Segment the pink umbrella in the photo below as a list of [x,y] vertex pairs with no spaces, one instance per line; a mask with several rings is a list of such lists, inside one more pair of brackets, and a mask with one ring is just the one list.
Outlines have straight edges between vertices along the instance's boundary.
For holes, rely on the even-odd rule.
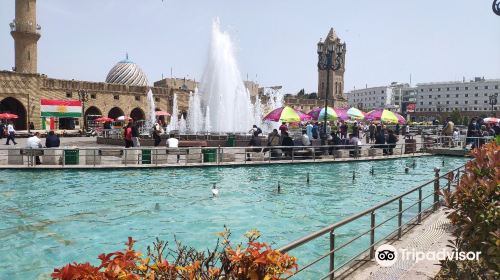
[[402,124],[406,123],[406,120],[400,115],[398,113],[392,112],[388,110],[382,109],[377,109],[379,110],[374,110],[369,112],[365,115],[365,119],[369,121],[380,121],[388,123],[397,123]]
[[165,111],[156,111],[155,114],[157,116],[170,116],[170,113],[169,113]]
[[[347,113],[347,109],[338,109],[340,108],[333,109],[330,107],[328,107],[328,111],[332,110],[335,111],[336,117],[337,118],[340,120],[349,120],[350,118]],[[314,120],[322,121],[321,117],[320,119],[320,114],[324,108],[325,107],[317,107],[313,109],[308,113],[312,118]]]
[[312,119],[312,115],[311,117],[310,115],[303,112],[299,110],[295,109],[296,112],[299,116],[301,121],[308,121]]

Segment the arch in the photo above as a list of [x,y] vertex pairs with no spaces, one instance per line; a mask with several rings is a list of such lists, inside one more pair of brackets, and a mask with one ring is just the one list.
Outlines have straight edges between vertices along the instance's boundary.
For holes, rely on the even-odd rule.
[[141,108],[137,107],[130,112],[130,116],[133,120],[134,122],[136,121],[145,120],[145,114],[143,110]]
[[122,109],[118,107],[113,107],[108,113],[108,117],[111,118],[115,119],[120,116],[124,116],[124,113]]
[[87,108],[84,115],[85,115],[86,118],[87,116],[88,115],[97,115],[102,116],[102,113],[100,109],[94,106],[89,106],[91,107]]
[[11,97],[8,97],[0,101],[0,113],[11,113],[16,115],[19,117],[16,119],[12,119],[12,121],[16,130],[26,130],[27,128],[27,115],[26,110],[24,106],[20,101],[15,98]]

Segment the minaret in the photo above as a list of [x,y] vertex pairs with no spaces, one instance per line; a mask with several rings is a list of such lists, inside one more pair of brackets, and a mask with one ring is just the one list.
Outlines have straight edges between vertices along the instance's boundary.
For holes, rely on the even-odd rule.
[[[326,94],[328,94],[328,99],[332,100],[333,98],[338,99],[343,99],[345,63],[345,53],[346,55],[345,43],[341,43],[340,39],[335,32],[332,27],[324,41],[321,38],[317,45],[318,49],[319,60],[323,60],[326,59],[327,46],[332,43],[336,51],[337,47],[341,47],[341,52],[335,51],[333,55],[332,60],[336,63],[341,63],[340,68],[335,71],[323,69],[320,68],[318,62],[318,98],[324,99]],[[327,74],[329,71],[329,93],[326,92],[327,82]]]
[[22,73],[37,73],[37,42],[41,36],[40,33],[40,27],[36,22],[36,0],[16,0],[15,5],[15,20],[10,24],[11,30],[11,34],[14,39],[15,45],[15,71]]

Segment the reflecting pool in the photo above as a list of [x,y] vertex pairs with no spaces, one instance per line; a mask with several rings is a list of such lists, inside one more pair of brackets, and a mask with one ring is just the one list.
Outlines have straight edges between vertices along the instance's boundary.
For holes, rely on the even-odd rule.
[[[128,235],[137,240],[136,248],[142,251],[157,237],[173,242],[174,236],[183,243],[200,249],[213,248],[217,239],[216,233],[222,231],[225,224],[231,230],[233,238],[243,241],[242,235],[254,227],[262,232],[261,240],[272,244],[277,248],[307,234],[381,202],[433,178],[433,167],[440,167],[443,172],[463,165],[467,159],[444,157],[416,157],[416,167],[405,174],[404,167],[410,165],[414,158],[363,162],[205,168],[104,170],[56,170],[52,171],[2,170],[0,176],[0,279],[27,279],[48,278],[53,269],[69,262],[89,261],[96,264],[98,254],[123,249]],[[326,240],[308,246],[294,253],[299,259],[299,263],[313,257],[328,244]],[[339,240],[355,234],[357,228],[347,228]],[[356,250],[352,249],[338,255],[340,263]],[[214,182],[220,190],[220,196],[213,198],[211,191]],[[311,270],[306,278],[313,277],[317,271]],[[306,183],[306,173],[310,173],[310,184]],[[281,186],[281,193],[276,192],[279,181]],[[351,179],[353,170],[356,174],[356,180]],[[375,176],[369,174],[373,165]]]

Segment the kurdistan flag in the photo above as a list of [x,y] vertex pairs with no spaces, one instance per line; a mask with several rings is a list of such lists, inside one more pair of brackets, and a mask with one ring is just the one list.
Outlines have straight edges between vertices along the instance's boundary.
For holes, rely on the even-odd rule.
[[41,117],[77,118],[81,116],[82,107],[81,105],[81,101],[77,100],[59,100],[41,99]]

